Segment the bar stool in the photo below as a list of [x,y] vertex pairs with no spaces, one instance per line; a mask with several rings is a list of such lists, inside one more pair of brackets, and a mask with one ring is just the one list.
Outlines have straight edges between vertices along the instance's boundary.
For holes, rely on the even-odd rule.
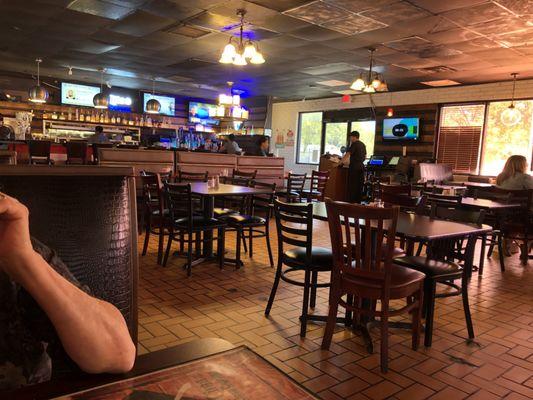
[[65,143],[67,154],[67,159],[66,164],[81,164],[83,165],[87,163],[87,152],[88,146],[87,142],[83,141],[69,141]]
[[52,165],[55,163],[50,159],[51,147],[51,141],[41,140],[28,140],[29,152],[29,164],[39,164]]
[[[274,199],[274,212],[276,220],[278,243],[278,263],[275,277],[265,312],[265,316],[269,316],[275,297],[280,280],[304,288],[301,321],[300,337],[305,337],[308,320],[326,320],[325,316],[308,315],[309,308],[314,308],[316,304],[316,294],[317,288],[330,287],[330,283],[318,283],[318,272],[331,272],[333,260],[331,249],[313,246],[313,203],[301,204],[287,204]],[[289,276],[292,272],[304,271],[304,281],[297,281]],[[283,245],[289,245],[293,247],[285,251]],[[284,264],[287,268],[283,269]]]

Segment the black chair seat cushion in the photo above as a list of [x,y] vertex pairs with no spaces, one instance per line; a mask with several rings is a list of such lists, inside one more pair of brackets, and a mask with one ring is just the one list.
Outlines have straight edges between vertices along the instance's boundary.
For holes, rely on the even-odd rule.
[[[193,222],[192,220],[193,229],[211,228],[215,228],[220,227],[225,225],[224,222],[214,218],[206,218],[202,216],[193,216]],[[175,221],[175,227],[180,228],[187,229],[188,223],[188,218],[181,218]]]
[[[321,247],[317,247],[313,246],[311,253],[311,263],[313,267],[318,267],[322,269],[329,270],[332,268],[333,262],[333,257],[331,249]],[[285,251],[283,254],[284,261],[295,263],[304,264],[306,261],[306,248],[302,247],[298,247]]]
[[[402,298],[404,294],[403,289],[408,286],[416,284],[425,278],[425,274],[416,270],[393,264],[391,268],[390,298],[393,299]],[[378,290],[382,287],[384,281],[379,281],[359,276],[350,276],[346,278],[348,286],[354,284],[362,287],[366,287]]]
[[233,214],[227,215],[224,220],[231,224],[248,225],[264,225],[266,222],[265,218],[264,218],[257,216],[247,215],[241,214],[235,213],[237,214]]
[[221,216],[229,215],[230,214],[237,213],[237,211],[227,208],[215,208],[214,210],[214,214],[217,218]]
[[405,256],[403,257],[395,258],[393,263],[425,273],[428,277],[433,277],[453,275],[462,273],[462,267],[453,262],[432,260],[421,256]]

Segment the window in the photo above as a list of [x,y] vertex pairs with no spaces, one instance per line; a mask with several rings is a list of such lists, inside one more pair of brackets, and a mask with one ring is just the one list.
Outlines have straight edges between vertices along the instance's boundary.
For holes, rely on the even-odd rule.
[[441,114],[438,143],[437,159],[439,163],[443,163],[451,165],[454,172],[475,174],[478,170],[479,152],[484,120],[485,108],[484,104],[445,106],[441,108]]
[[511,103],[507,101],[503,102],[490,102],[488,109],[486,127],[482,149],[481,168],[481,174],[494,176],[501,172],[508,157],[512,155],[522,155],[526,157],[530,165],[531,163],[533,136],[532,116],[533,114],[533,100],[528,100],[524,101],[516,101],[515,106],[521,113],[521,119],[516,125],[508,127],[501,123],[501,114]]
[[375,135],[376,127],[376,121],[372,120],[368,121],[351,121],[351,131],[358,131],[360,134],[360,140],[365,144],[367,153],[367,158],[374,154]]
[[329,122],[325,124],[324,152],[325,153],[329,153],[335,155],[342,156],[341,147],[346,146],[347,138],[348,122]]
[[322,133],[322,112],[311,112],[307,113],[300,113],[298,137],[297,158],[297,163],[304,163],[317,164],[319,163]]
[[521,113],[521,120],[513,126],[507,126],[501,122],[501,116],[510,104],[509,100],[477,104],[442,106],[441,111],[437,153],[437,161],[451,165],[454,172],[475,174],[479,172],[483,175],[495,176],[500,173],[508,157],[514,154],[524,155],[530,165],[532,160],[533,140],[533,100],[520,100],[515,102],[515,106]]

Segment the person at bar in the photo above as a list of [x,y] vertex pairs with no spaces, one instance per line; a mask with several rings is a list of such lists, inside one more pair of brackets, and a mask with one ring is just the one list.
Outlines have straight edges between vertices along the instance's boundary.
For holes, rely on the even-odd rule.
[[107,135],[103,132],[103,127],[99,125],[95,127],[95,133],[88,139],[88,143],[109,143],[109,139]]
[[229,134],[225,139],[225,141],[223,146],[221,150],[221,152],[229,154],[241,154],[242,150],[239,146],[235,140],[235,135],[233,134]]
[[267,157],[269,156],[269,151],[268,153],[269,147],[269,142],[267,137],[266,136],[262,136],[258,141],[258,154],[256,155]]
[[348,181],[348,201],[352,203],[361,203],[364,183],[364,161],[366,158],[366,146],[359,140],[360,136],[359,131],[352,131],[349,135],[350,141],[350,145],[347,152],[343,157],[341,165],[349,160]]
[[30,236],[28,209],[15,199],[0,192],[0,389],[14,389],[22,386],[59,378],[80,369],[88,373],[121,373],[129,371],[133,366],[136,351],[123,316],[113,305],[91,296],[89,288],[80,284],[54,251]]

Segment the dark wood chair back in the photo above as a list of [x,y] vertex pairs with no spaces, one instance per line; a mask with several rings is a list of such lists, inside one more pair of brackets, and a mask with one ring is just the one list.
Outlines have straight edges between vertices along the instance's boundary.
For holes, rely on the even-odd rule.
[[402,210],[407,211],[414,211],[421,214],[426,203],[426,196],[415,197],[402,194],[386,193],[382,193],[381,198],[386,207],[399,206]]
[[202,172],[192,172],[188,171],[178,170],[177,177],[176,176],[177,180],[178,183],[187,182],[207,182],[208,180],[208,171]]
[[51,141],[43,140],[28,140],[29,154],[29,163],[32,164],[39,164],[37,163],[50,164],[51,162],[50,156],[51,150]]
[[[310,184],[310,188],[311,198],[320,201],[324,201],[325,188],[329,179],[330,171],[317,171],[313,170],[311,175]],[[314,194],[316,191],[317,195]]]
[[380,183],[379,186],[379,191],[381,194],[385,193],[396,194],[400,194],[409,196],[411,192],[411,185],[407,184],[393,185]]
[[163,184],[160,175],[156,173],[148,173],[144,171],[141,171],[141,178],[143,193],[143,197],[145,208],[145,212],[150,212],[154,210],[158,210],[161,216],[163,215],[164,205],[163,188]]
[[193,225],[193,219],[195,202],[193,200],[190,183],[164,183],[164,189],[166,204],[169,210],[170,217],[172,221],[182,218],[187,218],[188,232],[192,231]]
[[67,159],[66,164],[87,164],[87,153],[88,145],[86,141],[69,141],[65,143],[67,155]]
[[235,178],[247,178],[251,180],[253,180],[256,178],[258,170],[257,172],[257,170],[251,171],[253,172],[241,171],[242,170],[233,169],[232,173],[232,177]]
[[336,202],[326,199],[326,204],[331,240],[336,245],[332,246],[333,258],[333,279],[350,280],[358,277],[381,282],[385,293],[389,290],[390,285],[392,262],[395,244],[396,228],[399,211],[399,207],[395,206],[390,208],[379,208],[341,202]]
[[307,173],[301,174],[288,173],[287,184],[287,192],[296,192],[301,193],[304,188],[305,182],[307,177]]
[[431,206],[430,218],[447,220],[451,221],[467,223],[472,224],[482,225],[484,221],[486,213],[485,210],[473,210],[462,208],[458,205],[439,205],[435,203],[432,203]]
[[250,214],[255,215],[259,212],[268,220],[272,217],[272,210],[275,194],[276,187],[276,183],[268,183],[253,181],[252,180],[251,187],[258,188],[266,188],[271,190],[271,192],[267,194],[255,194],[251,196],[250,203]]
[[426,204],[451,205],[456,205],[460,204],[462,200],[462,196],[458,195],[454,195],[440,194],[429,192],[421,192],[426,198]]
[[467,180],[468,182],[487,183],[491,183],[491,179],[490,177],[482,176],[468,176]]
[[293,204],[285,203],[278,200],[274,200],[274,211],[276,222],[278,241],[278,257],[281,257],[284,252],[285,244],[294,247],[306,248],[306,256],[305,265],[311,265],[312,244],[313,232],[313,207],[312,203],[302,204],[304,203]]

